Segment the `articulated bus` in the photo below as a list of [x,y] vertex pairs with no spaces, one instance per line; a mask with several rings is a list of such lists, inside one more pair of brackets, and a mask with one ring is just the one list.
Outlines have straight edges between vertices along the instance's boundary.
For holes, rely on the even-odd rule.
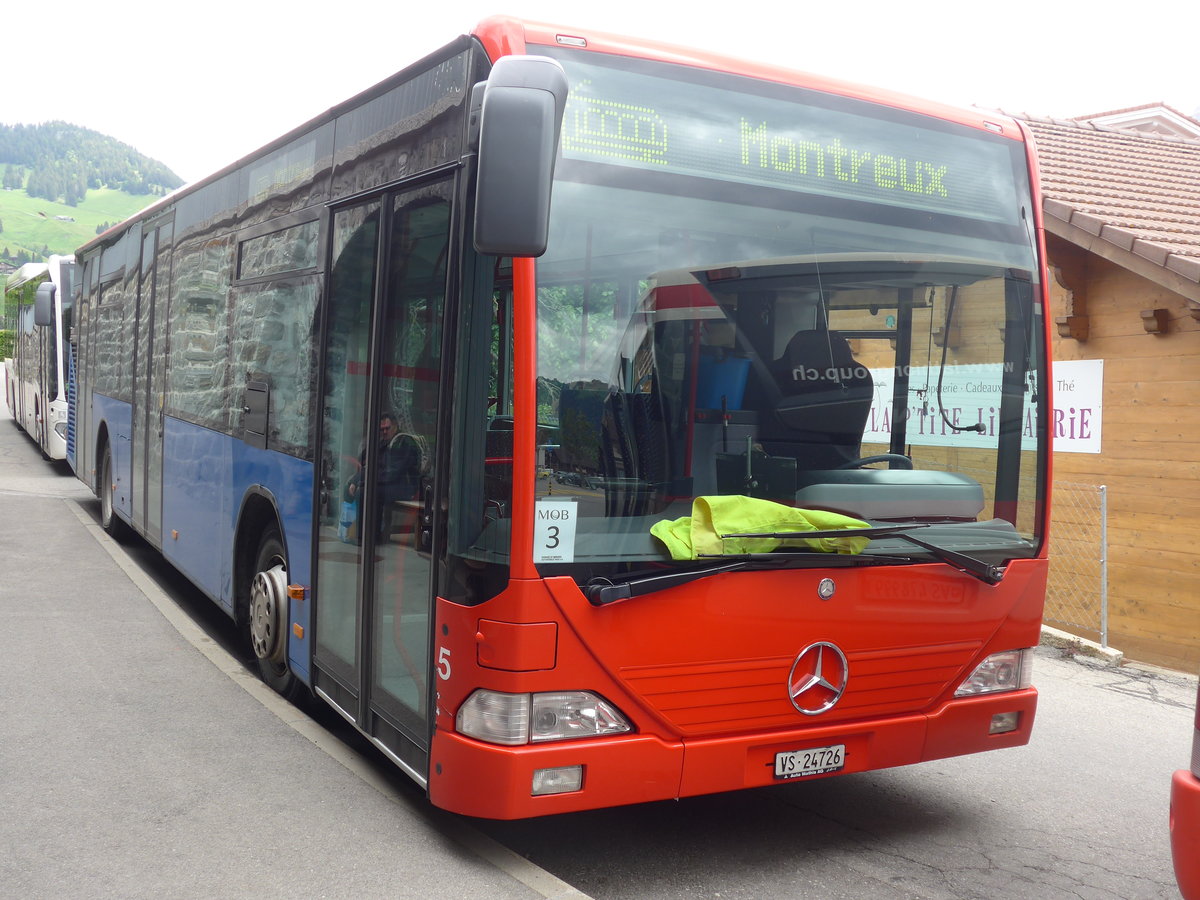
[[44,457],[53,461],[67,458],[71,348],[68,338],[70,326],[74,256],[51,255],[45,263],[26,263],[9,276],[5,284],[6,303],[16,301],[16,331],[12,358],[5,360],[8,407],[15,421],[38,445]]
[[93,240],[80,250],[78,473],[98,494],[105,529],[137,532],[243,627],[265,681],[288,698],[328,702],[447,810],[478,817],[516,818],[712,793],[871,770],[1027,743],[1037,707],[1030,671],[1045,595],[1049,471],[1046,287],[1034,152],[1020,123],[774,68],[646,42],[495,17],[391,78]]

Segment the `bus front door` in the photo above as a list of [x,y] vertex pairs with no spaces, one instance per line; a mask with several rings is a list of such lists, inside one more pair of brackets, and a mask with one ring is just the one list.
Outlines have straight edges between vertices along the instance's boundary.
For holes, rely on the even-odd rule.
[[431,524],[442,367],[442,343],[452,183],[439,182],[335,211],[333,217],[326,331],[314,605],[315,609],[314,688],[423,782],[426,778],[430,725],[430,630],[436,571],[431,562],[433,531]]

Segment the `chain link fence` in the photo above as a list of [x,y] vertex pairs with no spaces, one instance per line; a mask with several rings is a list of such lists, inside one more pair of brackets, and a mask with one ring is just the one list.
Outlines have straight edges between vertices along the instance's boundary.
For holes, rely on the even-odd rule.
[[1054,485],[1049,576],[1044,616],[1045,623],[1096,641],[1103,647],[1108,647],[1107,535],[1107,486],[1055,481]]

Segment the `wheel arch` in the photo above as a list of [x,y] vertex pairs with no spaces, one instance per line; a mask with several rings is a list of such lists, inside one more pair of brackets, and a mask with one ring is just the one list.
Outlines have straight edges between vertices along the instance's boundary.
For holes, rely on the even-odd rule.
[[247,624],[249,617],[249,595],[248,586],[255,573],[252,571],[262,535],[272,526],[276,529],[284,550],[285,568],[290,559],[287,543],[287,536],[274,494],[261,485],[252,485],[243,496],[237,520],[233,545],[234,619],[240,625]]
[[109,435],[107,420],[102,419],[95,427],[95,437],[93,443],[92,468],[90,472],[91,481],[89,485],[97,494],[100,489],[100,475],[99,468],[104,449],[111,443]]

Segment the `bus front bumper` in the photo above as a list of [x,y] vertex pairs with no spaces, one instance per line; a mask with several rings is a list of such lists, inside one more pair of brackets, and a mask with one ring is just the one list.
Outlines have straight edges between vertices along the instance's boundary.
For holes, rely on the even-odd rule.
[[[776,775],[776,756],[817,748],[843,747],[842,766],[835,771],[805,777],[799,780],[894,767],[946,757],[1024,745],[1029,739],[1036,709],[1037,690],[1031,689],[953,700],[932,715],[916,715],[752,735],[740,735],[669,742],[647,734],[510,747],[491,745],[448,731],[436,731],[430,753],[429,796],[434,805],[464,815],[496,819],[514,819],[662,800],[788,783]],[[582,787],[563,793],[534,796],[534,785],[542,782],[546,770],[578,770]],[[1015,714],[1016,728],[1004,733],[990,733],[996,717]]]

